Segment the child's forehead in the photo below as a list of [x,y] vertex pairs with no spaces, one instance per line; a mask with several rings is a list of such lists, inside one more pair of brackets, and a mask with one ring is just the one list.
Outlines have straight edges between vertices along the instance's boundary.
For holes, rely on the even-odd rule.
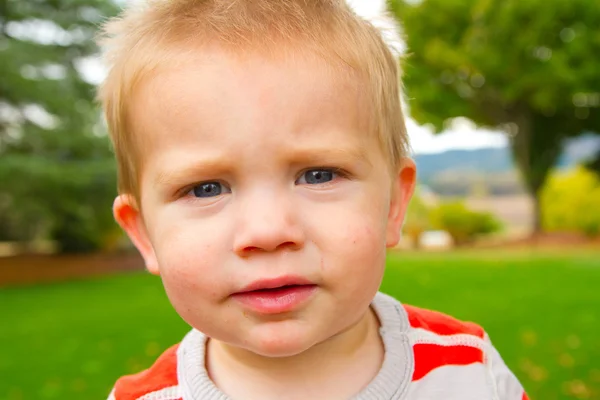
[[286,74],[291,74],[295,76],[318,76],[322,83],[349,86],[367,86],[363,75],[354,68],[336,58],[334,55],[308,47],[301,47],[293,48],[283,43],[280,50],[274,51],[259,47],[235,48],[216,43],[194,46],[187,46],[171,52],[157,62],[157,66],[148,78],[151,80],[159,75],[177,75],[181,69],[195,70],[199,73],[216,73],[217,78],[224,80],[239,78],[250,79],[252,74],[270,74],[274,76]]
[[[340,112],[352,112],[361,118],[368,106],[362,79],[347,67],[334,65],[315,55],[305,52],[278,57],[270,57],[259,52],[239,54],[217,48],[211,48],[200,51],[189,51],[172,60],[164,63],[142,82],[132,97],[133,109],[140,105],[147,109],[153,107],[162,114],[168,115],[170,110],[177,114],[220,111],[226,108],[229,114],[243,114],[254,107],[259,111],[270,107],[278,113],[303,112],[303,120],[333,116]],[[149,113],[137,113],[143,117]]]

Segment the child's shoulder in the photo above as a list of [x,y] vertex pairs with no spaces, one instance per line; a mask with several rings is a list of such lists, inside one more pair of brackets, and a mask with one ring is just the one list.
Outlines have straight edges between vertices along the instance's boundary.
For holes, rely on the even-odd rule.
[[407,333],[413,348],[414,366],[413,381],[417,381],[427,376],[431,373],[444,367],[460,368],[460,366],[479,365],[483,366],[491,348],[491,344],[484,329],[476,323],[460,320],[452,316],[440,312],[408,305],[402,305],[406,312],[410,327]]
[[121,400],[132,400],[142,398],[146,398],[150,394],[155,399],[175,399],[180,398],[177,375],[177,351],[180,345],[178,344],[167,349],[154,363],[151,367],[141,372],[131,375],[124,376],[118,379],[108,400],[116,399]]
[[403,304],[403,307],[406,312],[411,328],[428,332],[443,336],[454,335],[471,335],[485,340],[485,332],[483,327],[473,322],[461,320],[447,314],[429,309]]
[[[527,395],[519,381],[506,365],[483,327],[473,322],[464,321],[444,313],[414,306],[402,304],[409,327],[407,331],[408,340],[412,347],[414,367],[410,392],[415,397],[434,398],[443,389],[449,398],[453,398],[450,393],[461,393],[455,398],[464,398],[465,391],[478,394],[479,398],[486,398],[489,388],[493,388],[495,398],[511,400],[528,400]],[[457,386],[457,381],[462,383]]]

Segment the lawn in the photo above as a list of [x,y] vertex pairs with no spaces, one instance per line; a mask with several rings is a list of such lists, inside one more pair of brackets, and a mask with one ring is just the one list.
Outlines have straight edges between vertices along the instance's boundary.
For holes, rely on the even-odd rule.
[[[391,253],[382,290],[410,304],[444,311],[462,319],[477,321],[484,326],[506,361],[525,386],[533,399],[600,399],[600,256],[600,252],[551,252],[540,253],[495,251],[491,252],[462,252],[438,254]],[[188,329],[171,308],[158,279],[143,273],[128,273],[109,277],[24,287],[0,289],[0,344],[0,399],[104,399],[117,376],[145,368],[168,346],[178,341]]]

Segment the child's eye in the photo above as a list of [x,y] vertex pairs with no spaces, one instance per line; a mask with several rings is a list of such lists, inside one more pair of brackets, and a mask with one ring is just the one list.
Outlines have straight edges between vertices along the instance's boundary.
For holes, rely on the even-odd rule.
[[338,174],[334,170],[330,169],[313,169],[305,172],[300,176],[296,183],[299,184],[308,184],[310,185],[321,184],[329,182],[336,178]]
[[204,182],[206,183],[199,184],[195,186],[190,190],[190,194],[198,198],[206,198],[218,196],[224,193],[228,193],[231,191],[225,186],[219,182]]

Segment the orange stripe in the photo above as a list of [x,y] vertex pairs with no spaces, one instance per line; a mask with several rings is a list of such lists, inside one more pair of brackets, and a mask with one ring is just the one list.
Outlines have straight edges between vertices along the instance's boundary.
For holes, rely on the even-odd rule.
[[484,339],[484,329],[475,323],[469,322],[464,322],[442,313],[407,305],[403,305],[407,313],[411,327],[416,328],[421,328],[440,335],[470,334]]
[[483,363],[483,353],[480,349],[464,346],[442,346],[434,344],[414,344],[415,369],[412,380],[415,381],[421,379],[433,370],[442,366],[457,365],[462,366],[477,363]]
[[522,398],[522,400],[529,400],[529,399],[528,395],[524,392]]
[[177,386],[177,357],[176,352],[179,345],[174,345],[165,351],[155,362],[150,368],[134,375],[125,376],[119,379],[115,385],[115,398],[118,400],[134,400],[146,394],[173,386]]

